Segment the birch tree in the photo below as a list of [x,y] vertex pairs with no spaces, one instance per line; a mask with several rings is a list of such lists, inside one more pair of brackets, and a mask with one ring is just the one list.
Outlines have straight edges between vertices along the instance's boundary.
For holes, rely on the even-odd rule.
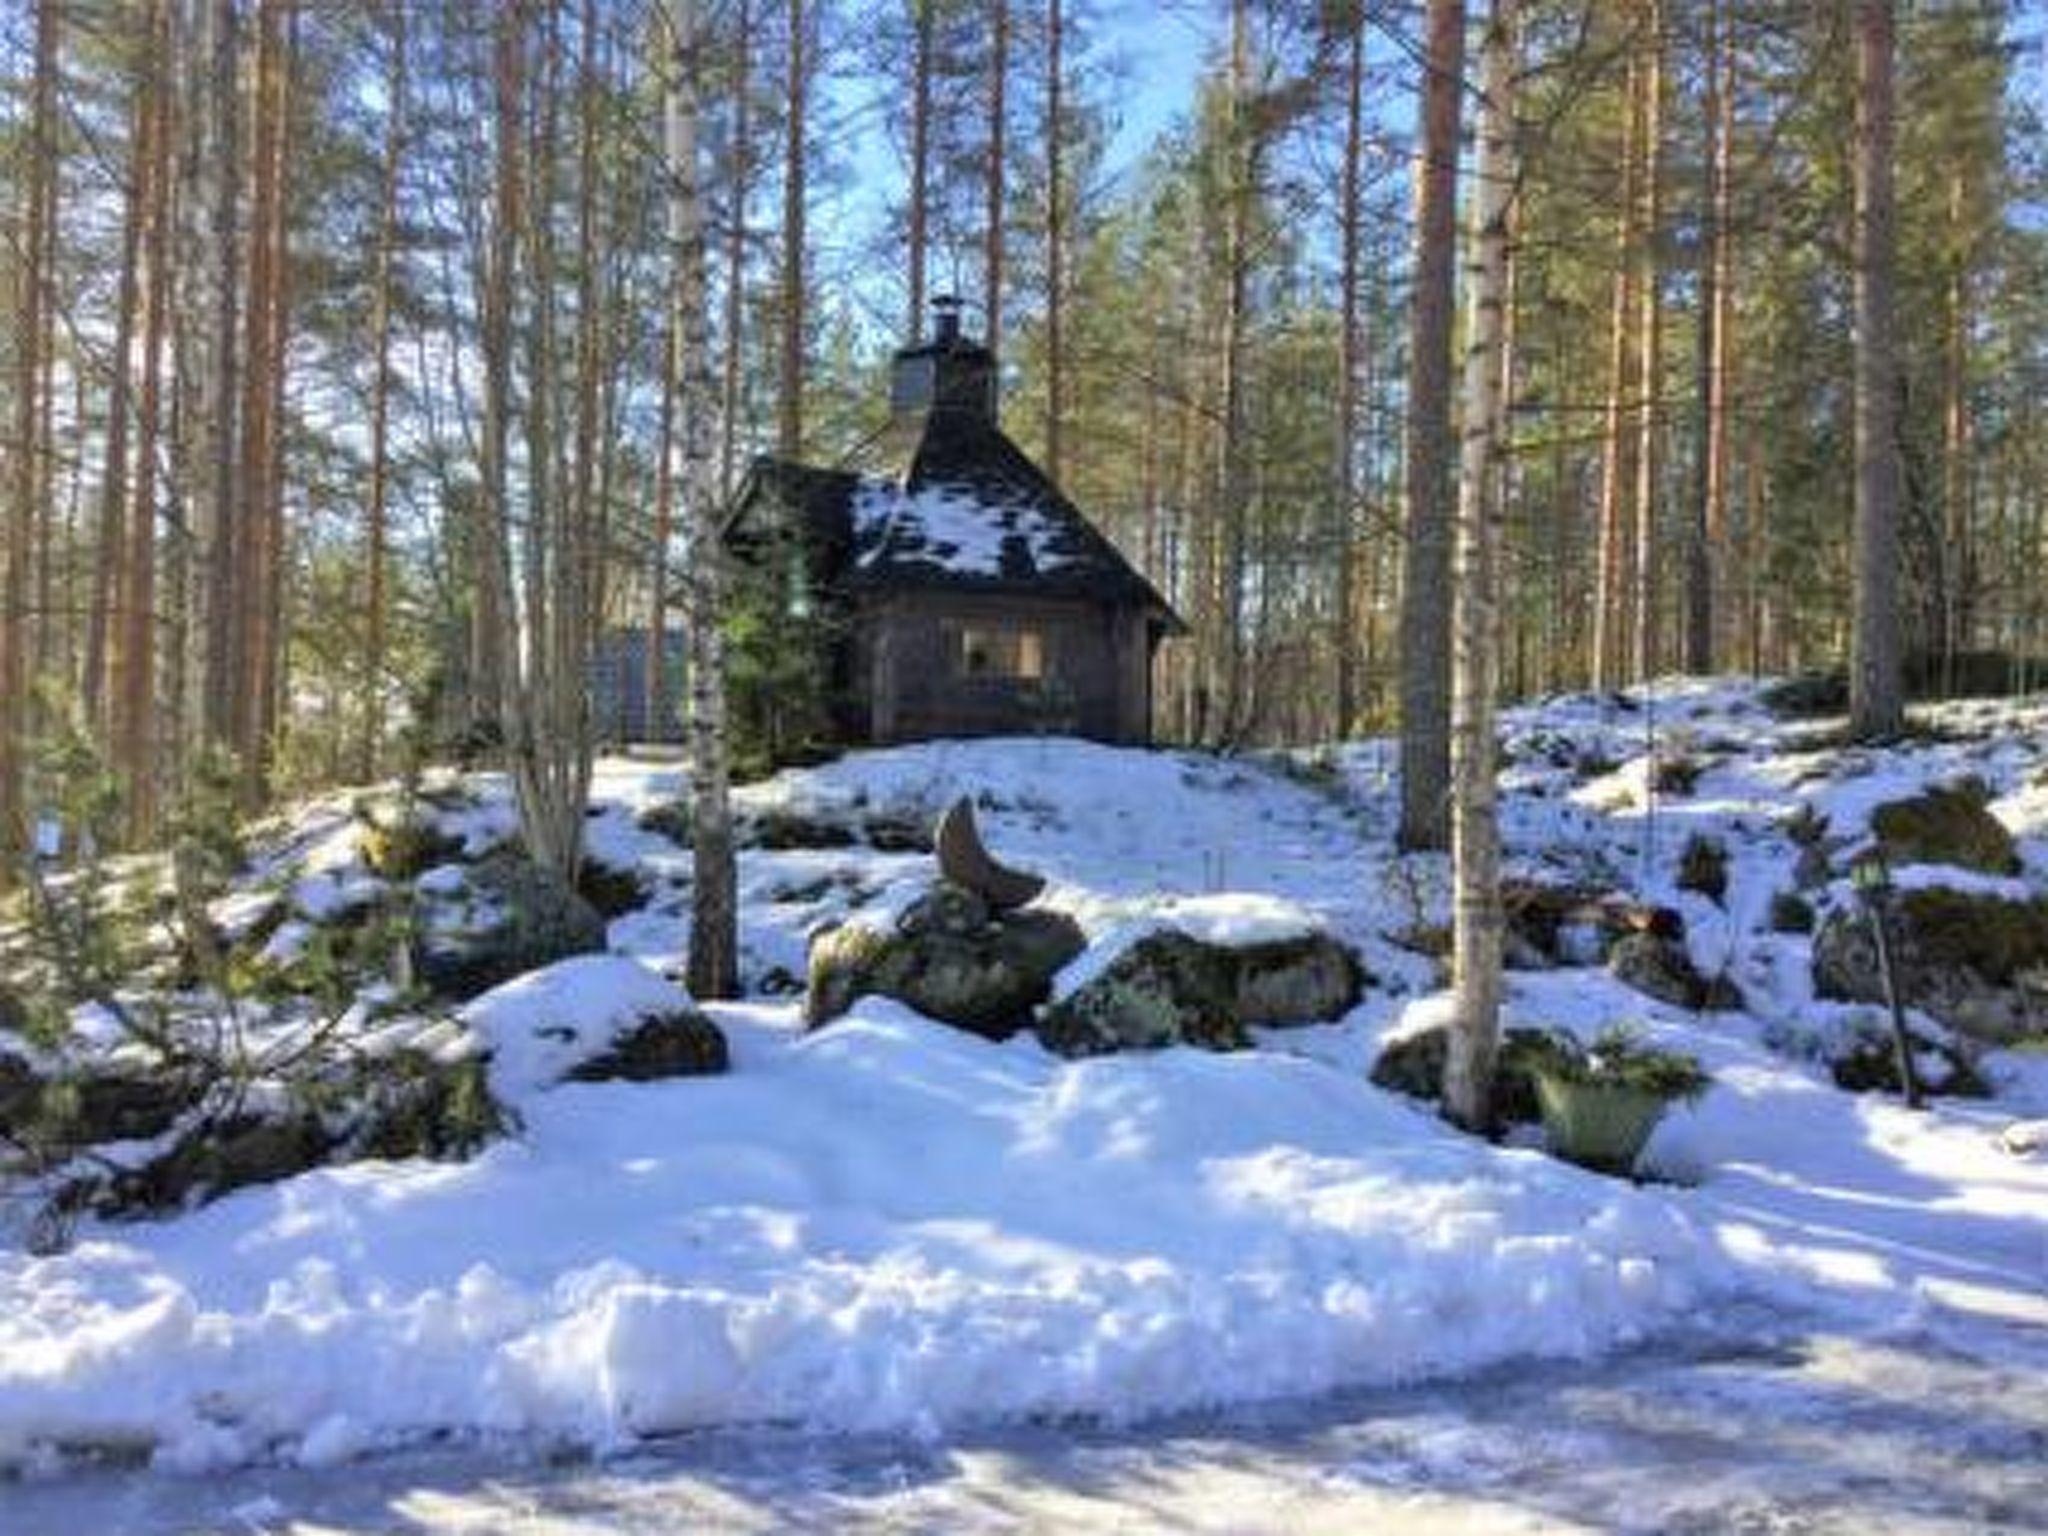
[[679,456],[672,474],[688,537],[689,732],[694,857],[688,983],[700,998],[727,998],[737,991],[737,896],[729,801],[724,688],[722,542],[711,454],[712,377],[705,268],[705,223],[699,153],[701,40],[695,0],[670,0],[671,66],[667,83],[664,142],[669,185],[673,374],[678,388],[672,450]]
[[1455,1122],[1476,1132],[1490,1129],[1501,998],[1505,922],[1500,890],[1496,720],[1500,667],[1501,538],[1509,358],[1506,329],[1510,224],[1517,167],[1513,144],[1516,0],[1495,0],[1481,47],[1478,140],[1471,205],[1456,532],[1452,748],[1454,1009],[1444,1081],[1444,1111]]

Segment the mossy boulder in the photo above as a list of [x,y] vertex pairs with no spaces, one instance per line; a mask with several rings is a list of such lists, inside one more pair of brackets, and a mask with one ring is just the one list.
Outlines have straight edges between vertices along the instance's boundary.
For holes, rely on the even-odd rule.
[[840,1016],[862,995],[888,996],[929,1017],[993,1039],[1005,1038],[1030,1024],[1035,1009],[1050,996],[1053,977],[1086,947],[1081,929],[1065,914],[1030,908],[995,915],[973,892],[941,882],[905,909],[887,930],[857,920],[823,932],[811,942],[804,1015],[813,1028]]
[[689,1076],[716,1075],[729,1069],[729,1054],[725,1037],[713,1021],[693,1008],[651,1016],[618,1035],[607,1048],[569,1070],[567,1080],[581,1082],[624,1081],[644,1082]]
[[[1553,1058],[1558,1048],[1556,1038],[1546,1030],[1512,1027],[1504,1031],[1497,1060],[1494,1097],[1495,1118],[1504,1123],[1533,1123],[1541,1118],[1534,1078],[1536,1067]],[[1448,1056],[1449,1026],[1436,1024],[1388,1042],[1375,1061],[1368,1077],[1374,1085],[1420,1099],[1440,1101]]]
[[825,850],[851,847],[856,841],[854,830],[845,822],[822,815],[784,808],[773,808],[742,817],[738,830],[738,841],[743,845],[772,851]]
[[1694,1012],[1739,1009],[1743,1002],[1739,989],[1725,977],[1706,977],[1694,966],[1684,940],[1649,931],[1628,934],[1613,945],[1606,958],[1609,973],[1634,990],[1665,1004]]
[[[1835,1085],[1851,1092],[1901,1093],[1903,1089],[1898,1070],[1896,1048],[1889,1026],[1875,1014],[1857,1020],[1824,1054]],[[1908,1032],[1919,1086],[1927,1094],[1964,1097],[1986,1097],[1990,1090],[1969,1055],[1955,1043],[1909,1023]]]
[[687,849],[693,845],[693,821],[688,801],[679,799],[657,803],[644,808],[636,818],[636,825],[641,829],[663,837],[682,848]]
[[2011,834],[1988,809],[1990,794],[1983,782],[1970,777],[1948,785],[1932,786],[1919,795],[1879,805],[1871,814],[1870,827],[1886,859],[1893,864],[1947,864],[1995,875],[2017,875],[2022,867]]
[[1729,858],[1725,845],[1718,840],[1701,834],[1695,834],[1688,838],[1681,851],[1676,881],[1678,889],[1697,893],[1718,904],[1725,899],[1729,881]]
[[646,904],[649,895],[646,885],[636,871],[624,869],[585,857],[578,870],[576,890],[602,918],[611,919],[639,909]]
[[606,922],[593,906],[557,874],[515,851],[502,849],[472,867],[463,901],[457,906],[430,906],[416,948],[414,974],[431,992],[445,999],[465,1000],[518,975],[569,956],[603,950]]
[[1242,945],[1219,945],[1169,927],[1139,937],[1069,995],[1043,1011],[1036,1031],[1047,1048],[1072,1057],[1183,1044],[1227,1051],[1249,1044],[1248,1027],[1297,1025],[1337,1019],[1356,1005],[1369,975],[1350,949],[1323,932]]
[[[2048,898],[2014,899],[1995,894],[1922,886],[1896,892],[1890,903],[1888,932],[1902,1003],[1921,1009],[1956,1032],[1988,1043],[2005,1044],[2024,1038],[2048,1036]],[[1828,911],[1815,934],[1813,963],[1816,991],[1821,997],[1874,1003],[1886,1001],[1875,942],[1867,915],[1859,907],[1843,905]]]
[[1647,904],[1598,887],[1515,878],[1503,882],[1502,895],[1507,928],[1506,961],[1512,969],[1541,969],[1562,965],[1583,965],[1603,962],[1617,942],[1635,933],[1683,938],[1683,918],[1675,909]]
[[192,1208],[239,1189],[279,1181],[318,1167],[372,1158],[462,1159],[510,1127],[510,1118],[491,1096],[480,1059],[470,1056],[441,1059],[423,1052],[406,1050],[311,1070],[288,1084],[261,1084],[265,1091],[197,1116],[160,1153],[135,1166],[96,1172],[59,1193],[57,1204],[114,1218],[133,1218]]

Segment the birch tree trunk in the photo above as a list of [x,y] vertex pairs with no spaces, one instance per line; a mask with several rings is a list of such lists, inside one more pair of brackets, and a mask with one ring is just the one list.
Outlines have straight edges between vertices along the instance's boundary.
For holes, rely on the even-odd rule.
[[1458,481],[1453,718],[1453,1015],[1444,1080],[1444,1113],[1473,1132],[1490,1130],[1501,999],[1505,921],[1500,892],[1496,719],[1501,634],[1499,557],[1506,434],[1506,383],[1509,372],[1505,327],[1510,225],[1516,169],[1513,141],[1515,0],[1496,0],[1481,47],[1478,139],[1471,215],[1462,436]]
[[1450,662],[1450,581],[1451,355],[1455,284],[1455,204],[1465,27],[1464,0],[1429,0],[1427,57],[1417,169],[1416,238],[1407,414],[1406,492],[1407,508],[1401,616],[1400,718],[1401,846],[1410,849],[1443,849],[1448,837]]
[[1899,375],[1894,326],[1894,17],[1892,0],[1854,0],[1857,71],[1854,246],[1855,368],[1854,424],[1856,472],[1853,619],[1850,674],[1850,727],[1854,736],[1872,740],[1897,735],[1904,723],[1899,575],[1900,462],[1896,414]]
[[672,260],[673,366],[678,383],[675,482],[689,538],[690,743],[694,856],[688,982],[695,996],[708,999],[731,997],[737,990],[736,872],[730,818],[724,687],[722,542],[710,457],[711,380],[703,205],[698,152],[700,43],[696,0],[670,0],[673,56],[669,80],[664,138],[670,182],[669,230]]

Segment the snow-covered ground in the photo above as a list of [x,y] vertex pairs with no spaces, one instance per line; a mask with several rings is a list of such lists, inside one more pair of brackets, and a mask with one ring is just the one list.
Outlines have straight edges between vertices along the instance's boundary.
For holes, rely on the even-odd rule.
[[[747,852],[741,872],[750,1002],[712,1010],[732,1043],[733,1072],[717,1079],[548,1086],[539,1067],[514,1073],[524,1129],[466,1164],[368,1163],[314,1172],[157,1225],[89,1226],[53,1258],[0,1248],[0,1468],[53,1470],[80,1452],[184,1470],[272,1460],[316,1466],[431,1438],[622,1451],[654,1435],[765,1424],[932,1439],[1006,1422],[1109,1421],[1470,1374],[1537,1357],[1595,1357],[1760,1305],[1880,1339],[1930,1336],[1959,1319],[2033,1348],[2048,1332],[2048,1160],[2014,1158],[1993,1143],[2011,1120],[2048,1114],[2048,1058],[1993,1054],[1984,1063],[1999,1096],[1912,1113],[1883,1098],[1844,1094],[1786,1039],[1835,1027],[1842,1009],[1812,999],[1806,938],[1762,931],[1796,854],[1781,819],[1810,803],[1852,838],[1876,803],[1967,771],[1984,778],[2026,861],[2017,887],[2048,890],[2048,705],[1965,705],[1938,712],[1954,739],[1877,754],[1817,748],[1760,712],[1746,684],[1664,686],[1650,711],[1600,700],[1560,700],[1511,717],[1507,817],[1515,869],[1621,885],[1684,911],[1694,962],[1741,982],[1750,1011],[1693,1016],[1649,1001],[1593,967],[1513,973],[1508,1020],[1591,1031],[1620,1018],[1702,1057],[1717,1087],[1659,1129],[1648,1162],[1669,1181],[1636,1186],[1463,1136],[1364,1079],[1380,1041],[1441,1011],[1434,962],[1395,941],[1444,917],[1443,861],[1395,858],[1385,744],[1279,760],[1133,752],[1053,740],[946,744],[868,753],[741,792],[747,810],[931,816],[957,793],[975,793],[991,847],[1052,879],[1047,897],[1104,942],[1158,918],[1327,927],[1356,946],[1379,980],[1342,1023],[1261,1034],[1261,1050],[1059,1060],[1026,1038],[995,1046],[872,999],[826,1031],[803,1035],[787,987],[819,922],[900,903],[929,873],[925,856],[855,846]],[[653,902],[611,925],[613,951],[673,970],[684,950],[688,855],[635,819],[682,788],[674,770],[615,760],[599,771],[592,850],[654,884]],[[1725,907],[1672,886],[1678,849],[1694,830],[1722,837],[1732,854]],[[1691,794],[1648,798],[1650,728],[1663,756],[1682,749],[1702,766]],[[307,876],[346,889],[352,870],[334,835],[310,838]],[[503,833],[502,804],[468,815],[478,840]]]

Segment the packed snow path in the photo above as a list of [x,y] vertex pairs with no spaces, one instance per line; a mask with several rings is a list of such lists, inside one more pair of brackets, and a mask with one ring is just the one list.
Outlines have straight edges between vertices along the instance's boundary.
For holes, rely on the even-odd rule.
[[688,1531],[1199,1532],[1650,1532],[2037,1533],[2048,1519],[2048,1331],[1942,1322],[1872,1335],[1804,1329],[1755,1310],[1736,1309],[1684,1337],[1591,1366],[1508,1367],[1471,1381],[1172,1419],[1127,1432],[1068,1426],[1028,1426],[938,1442],[890,1437],[821,1438],[716,1432],[665,1441],[602,1463],[445,1452],[404,1454],[344,1468],[253,1470],[197,1480],[110,1472],[0,1489],[7,1532],[240,1533],[404,1533],[409,1536],[574,1536]]

